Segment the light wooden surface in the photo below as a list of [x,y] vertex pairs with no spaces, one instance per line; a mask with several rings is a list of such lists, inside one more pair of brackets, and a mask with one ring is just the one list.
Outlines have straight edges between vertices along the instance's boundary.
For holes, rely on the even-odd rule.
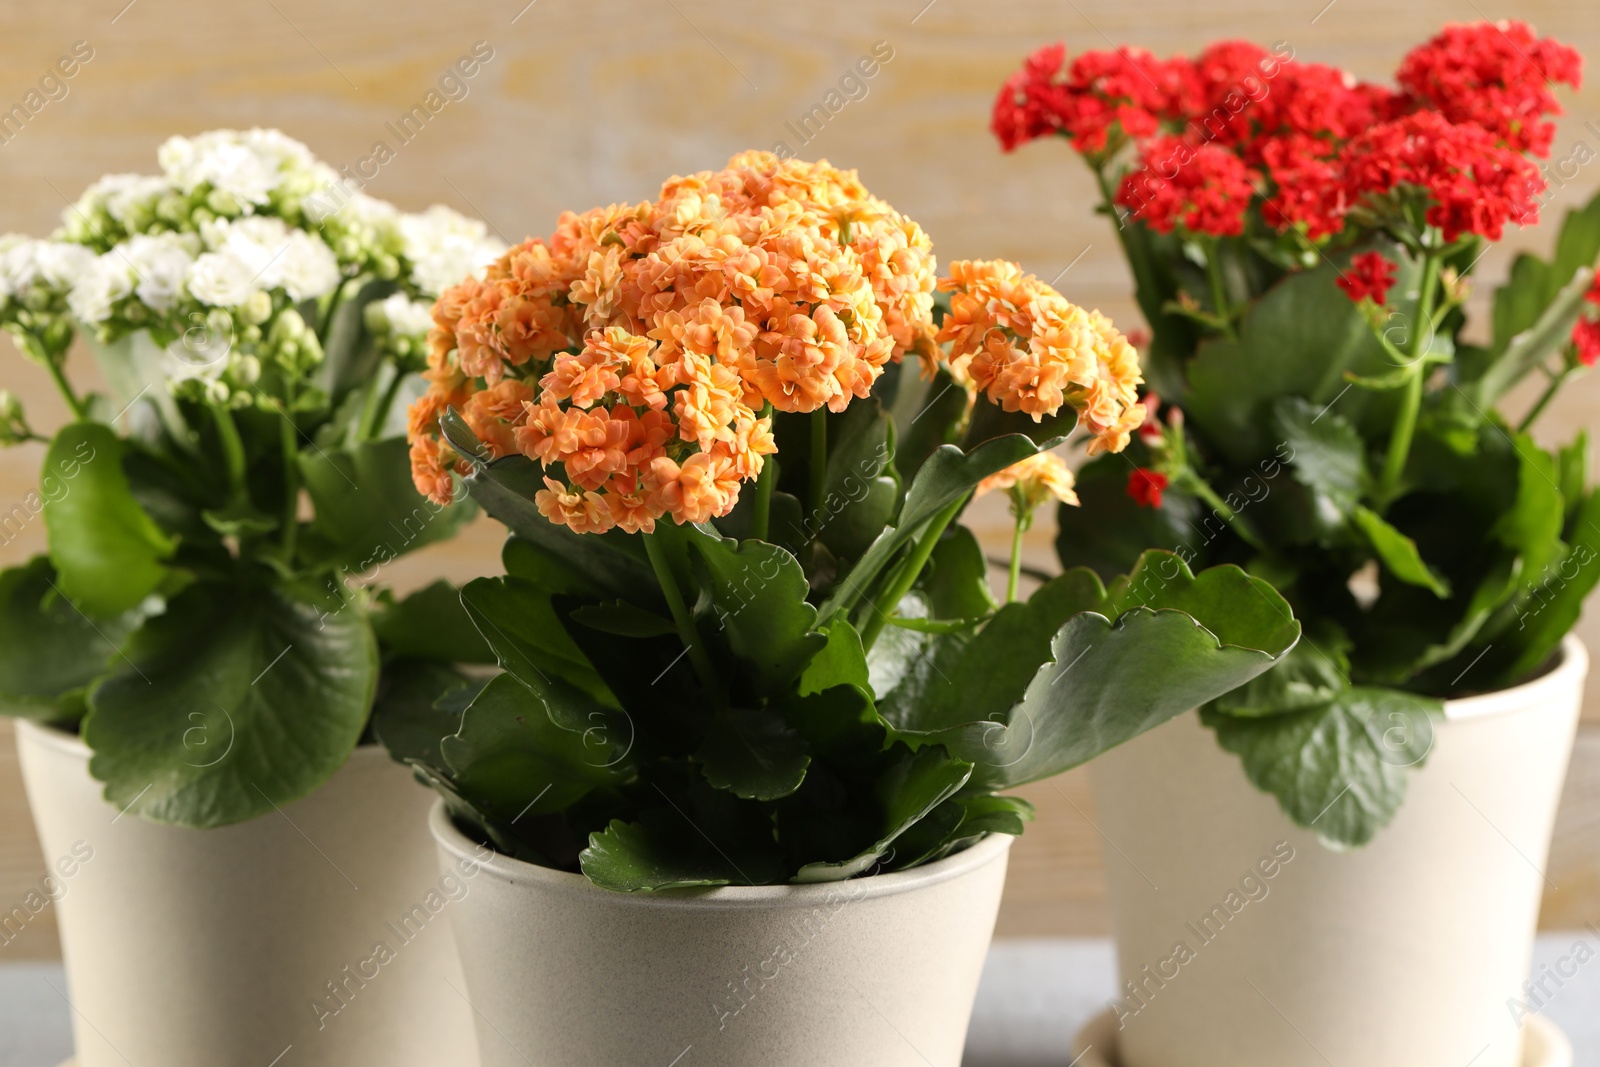
[[[943,259],[1009,257],[1129,326],[1137,323],[1125,271],[1105,223],[1092,214],[1089,176],[1060,143],[1039,144],[1003,157],[985,128],[995,88],[1034,46],[1062,38],[1075,50],[1126,42],[1167,54],[1230,36],[1291,44],[1299,56],[1342,65],[1365,77],[1386,77],[1405,50],[1447,22],[1517,16],[1600,58],[1600,25],[1591,0],[1274,1],[962,0],[756,4],[719,0],[452,3],[280,0],[225,5],[192,0],[55,0],[47,5],[6,0],[0,50],[0,112],[19,102],[58,57],[87,40],[95,56],[20,132],[0,146],[0,231],[46,232],[84,185],[107,171],[153,171],[155,146],[166,136],[220,126],[279,125],[337,167],[371,157],[380,139],[395,153],[367,189],[413,210],[438,200],[483,217],[508,241],[549,230],[560,210],[650,195],[663,176],[718,166],[736,150],[777,145],[859,169],[869,187],[924,224]],[[1097,835],[1082,773],[1028,788],[1041,817],[1015,850],[1001,934],[1084,934],[1105,930]],[[1596,680],[1553,859],[1546,925],[1571,926],[1600,916],[1600,679]],[[9,731],[0,729],[0,910],[21,899],[43,871],[20,788]],[[458,540],[392,566],[390,578],[405,587],[442,573],[459,579],[497,570],[498,529],[480,522]],[[433,89],[448,66],[481,39],[495,56],[407,145],[386,128]],[[878,41],[894,56],[807,144],[792,129]],[[1592,77],[1557,133],[1554,160],[1600,157],[1600,78]],[[0,385],[24,396],[37,428],[51,429],[62,417],[44,374],[0,344]],[[1600,379],[1574,385],[1542,423],[1551,440],[1564,440],[1600,406]],[[0,514],[35,486],[39,450],[25,447],[0,456]],[[1551,215],[1600,188],[1600,165],[1567,166]],[[54,927],[42,920],[0,952],[0,960],[54,955]],[[1518,233],[1483,261],[1484,284],[1503,275],[1513,247],[1547,247],[1549,232]],[[17,563],[43,545],[38,520],[0,542],[0,564]],[[978,522],[998,547],[1004,518],[991,509]],[[1031,535],[1030,555],[1048,561],[1049,529]],[[1582,630],[1600,648],[1600,626],[1592,614]]]

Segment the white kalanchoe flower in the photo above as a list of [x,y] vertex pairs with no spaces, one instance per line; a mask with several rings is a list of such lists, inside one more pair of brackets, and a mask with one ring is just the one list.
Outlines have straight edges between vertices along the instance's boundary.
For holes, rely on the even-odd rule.
[[234,249],[224,251],[207,252],[197,257],[186,273],[186,287],[189,295],[201,303],[215,307],[232,308],[245,305],[258,290],[257,282],[260,272],[258,265],[241,259]]
[[481,276],[482,269],[505,252],[505,244],[487,236],[487,225],[480,220],[472,219],[442,205],[434,205],[423,213],[402,215],[399,221],[403,254],[412,265],[412,281],[421,292],[436,296],[469,275]]
[[293,231],[287,236],[285,248],[269,269],[275,287],[281,287],[296,302],[319,298],[333,291],[341,280],[339,265],[331,249],[320,239],[302,231]]
[[394,293],[385,299],[367,306],[368,326],[376,332],[386,332],[393,335],[412,337],[425,337],[433,327],[432,312],[432,303],[426,300],[413,300],[403,293]]
[[68,305],[74,316],[81,322],[87,324],[98,324],[111,317],[115,304],[134,291],[134,269],[119,247],[95,258],[88,268],[77,275],[68,296]]
[[[202,224],[201,237],[212,254],[223,256],[246,266],[254,288],[264,290],[281,288],[295,301],[320,298],[333,290],[341,279],[338,263],[332,251],[318,238],[299,230],[291,230],[282,220],[267,216],[251,216],[238,219],[219,219]],[[237,295],[237,291],[229,286],[228,295]],[[224,276],[231,281],[235,276],[230,272]]]
[[188,194],[205,185],[231,199],[245,212],[269,204],[273,192],[292,177],[311,171],[315,159],[304,145],[273,129],[236,130],[213,130],[193,138],[172,137],[158,149],[158,160],[171,184]]
[[9,297],[23,298],[37,285],[62,293],[67,292],[79,276],[90,269],[97,256],[92,250],[70,243],[23,238],[9,241],[0,253],[0,287]]
[[136,276],[135,292],[141,302],[160,315],[170,310],[183,295],[185,281],[200,241],[194,235],[166,233],[151,235],[136,235],[120,248]]

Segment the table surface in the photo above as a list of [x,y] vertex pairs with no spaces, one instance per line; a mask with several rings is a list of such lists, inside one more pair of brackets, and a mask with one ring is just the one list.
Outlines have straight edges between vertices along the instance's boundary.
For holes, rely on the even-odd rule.
[[[966,1067],[1060,1067],[1079,1027],[1104,1008],[1115,987],[1115,963],[1110,942],[1102,939],[1014,939],[997,941],[990,952],[975,1006],[965,1061]],[[0,966],[0,1067],[53,1067],[71,1054],[70,1015],[63,972],[57,963],[25,963]],[[1600,1067],[1600,969],[1583,968],[1547,1006],[1547,1016],[1563,1028],[1575,1046],[1575,1067]],[[1534,968],[1570,952],[1576,940],[1594,940],[1586,934],[1553,932],[1539,937]]]

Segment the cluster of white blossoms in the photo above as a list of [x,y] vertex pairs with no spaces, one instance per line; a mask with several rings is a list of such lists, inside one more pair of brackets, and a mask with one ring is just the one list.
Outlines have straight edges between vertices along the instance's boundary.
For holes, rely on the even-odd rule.
[[[506,250],[504,244],[489,237],[485,225],[439,204],[413,215],[359,191],[300,143],[275,130],[214,130],[194,137],[172,137],[157,152],[161,175],[110,174],[91,185],[67,211],[53,241],[0,238],[0,318],[15,323],[5,310],[27,298],[36,312],[65,312],[104,343],[143,329],[163,345],[191,331],[195,322],[226,325],[242,357],[260,340],[271,338],[278,318],[292,313],[302,322],[327,321],[305,311],[310,302],[337,300],[342,285],[356,278],[392,281],[398,291],[367,319],[393,351],[421,351],[432,319],[426,312],[441,290],[482,269]],[[321,345],[309,341],[301,347],[316,354]]]

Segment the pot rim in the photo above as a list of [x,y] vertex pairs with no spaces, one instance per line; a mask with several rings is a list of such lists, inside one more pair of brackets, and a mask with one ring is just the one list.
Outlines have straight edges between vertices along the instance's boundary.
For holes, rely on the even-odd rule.
[[1558,691],[1574,685],[1581,689],[1583,677],[1587,674],[1589,660],[1585,645],[1574,633],[1569,632],[1563,639],[1556,662],[1542,673],[1515,686],[1467,697],[1446,700],[1444,711],[1447,721],[1454,722],[1470,721],[1527,710],[1544,704]]
[[549,868],[519,860],[475,844],[457,828],[447,812],[444,799],[438,799],[429,813],[429,827],[438,845],[459,861],[468,862],[512,884],[529,884],[543,890],[572,895],[601,895],[619,905],[663,909],[712,909],[733,910],[772,907],[813,907],[836,902],[842,886],[850,886],[850,900],[895,896],[958,878],[1005,858],[1015,837],[992,832],[971,847],[941,860],[904,871],[833,882],[752,886],[736,886],[644,892],[622,892],[597,886],[581,874]]
[[[94,753],[82,739],[81,734],[64,729],[56,725],[19,717],[12,720],[18,733],[28,733],[34,741],[68,755],[88,761]],[[389,759],[387,751],[381,744],[372,742],[356,745],[348,759],[369,758],[362,753],[381,753],[385,759]]]

